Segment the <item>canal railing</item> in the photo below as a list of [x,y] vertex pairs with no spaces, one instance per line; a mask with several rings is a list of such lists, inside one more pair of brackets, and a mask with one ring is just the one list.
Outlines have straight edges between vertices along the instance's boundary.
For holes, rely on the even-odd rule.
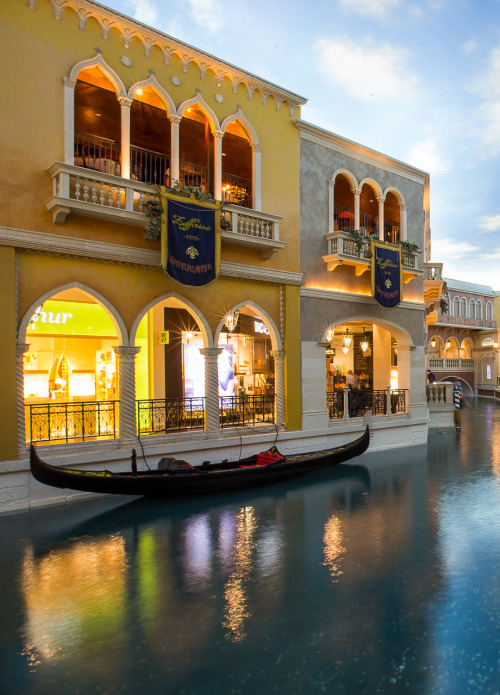
[[327,408],[330,419],[337,419],[361,417],[370,409],[374,415],[389,415],[405,413],[407,408],[407,389],[393,389],[389,388],[381,390],[356,389],[351,390],[347,388],[326,394]]

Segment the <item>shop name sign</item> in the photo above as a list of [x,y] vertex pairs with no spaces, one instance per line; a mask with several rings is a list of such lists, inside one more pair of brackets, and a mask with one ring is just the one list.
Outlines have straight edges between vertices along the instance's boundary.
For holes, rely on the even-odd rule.
[[69,319],[73,318],[73,314],[69,313],[59,312],[45,312],[38,308],[32,316],[29,323],[37,323],[39,320],[41,323],[58,324],[65,324]]
[[258,321],[254,321],[254,329],[255,333],[264,334],[269,335],[269,331],[267,327],[266,327],[264,323]]

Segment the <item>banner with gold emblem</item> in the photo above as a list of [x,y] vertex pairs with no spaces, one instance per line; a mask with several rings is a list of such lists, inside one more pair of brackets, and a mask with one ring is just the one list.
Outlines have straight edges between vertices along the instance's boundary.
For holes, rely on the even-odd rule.
[[403,277],[401,259],[401,248],[399,245],[387,244],[383,242],[379,242],[372,239],[371,245],[372,257],[372,294],[376,301],[383,307],[388,308],[392,308],[396,306],[401,302],[402,298]]
[[200,288],[208,285],[217,279],[220,273],[220,227],[221,203],[217,201],[212,202],[198,201],[193,198],[188,198],[168,193],[163,186],[160,190],[162,209],[161,265],[169,277],[182,286]]

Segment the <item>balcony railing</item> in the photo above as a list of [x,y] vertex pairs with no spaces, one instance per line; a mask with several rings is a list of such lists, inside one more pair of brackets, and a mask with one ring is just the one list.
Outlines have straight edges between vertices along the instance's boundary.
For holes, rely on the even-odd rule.
[[252,183],[250,180],[222,172],[222,200],[226,203],[242,206],[248,208],[252,208]]
[[[333,270],[340,265],[352,265],[356,267],[356,274],[359,275],[370,269],[371,259],[371,252],[370,239],[364,236],[361,248],[359,248],[356,242],[347,232],[338,230],[325,235],[327,242],[327,255],[322,257],[327,265],[327,270]],[[420,251],[409,252],[402,250],[402,262],[403,268],[408,270],[403,273],[405,282],[406,282],[422,272],[417,269],[417,259]]]
[[438,315],[436,323],[442,325],[447,325],[460,326],[473,328],[496,329],[496,321],[479,318],[472,318],[456,316],[451,316],[447,314],[444,314],[440,311]]
[[54,443],[84,441],[94,440],[100,438],[116,439],[117,431],[118,401],[102,401],[98,402],[73,402],[34,404],[26,405],[26,420],[29,425],[29,443]]
[[120,152],[120,143],[116,141],[100,137],[80,131],[75,131],[74,156],[74,164],[78,166],[113,175],[120,175],[120,166],[119,162]]
[[469,371],[474,369],[475,363],[474,359],[462,358],[436,358],[428,357],[427,364],[428,362],[428,368],[432,370],[448,370],[452,369],[457,370],[467,370]]
[[424,263],[424,280],[442,281],[442,271],[443,263]]
[[179,180],[182,186],[192,186],[200,189],[204,193],[213,193],[213,191],[209,190],[208,179],[208,171],[207,167],[202,166],[186,161],[180,161],[179,166]]
[[[372,410],[373,415],[384,415],[406,413],[406,389],[365,390],[364,389],[347,391],[349,414],[349,418],[359,417],[365,414],[368,410]],[[345,418],[345,391],[334,391],[336,392],[327,394],[327,407],[330,419]]]
[[170,185],[170,157],[164,154],[132,146],[130,147],[131,163],[131,179],[154,185]]

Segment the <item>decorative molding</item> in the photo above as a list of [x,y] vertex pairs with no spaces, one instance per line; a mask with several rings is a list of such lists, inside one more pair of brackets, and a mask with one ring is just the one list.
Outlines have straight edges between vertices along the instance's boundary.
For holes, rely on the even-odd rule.
[[[326,299],[344,302],[352,302],[374,306],[379,306],[371,294],[363,295],[353,293],[309,287],[301,287],[300,292],[300,296],[305,298],[320,299]],[[396,308],[410,309],[425,312],[425,302],[413,302],[403,300]]]
[[[245,87],[249,100],[255,91],[259,90],[264,106],[269,96],[274,98],[278,110],[283,102],[286,102],[292,115],[296,107],[306,103],[307,99],[245,71],[172,37],[145,25],[136,20],[88,0],[47,0],[52,7],[55,19],[59,20],[65,8],[72,9],[82,31],[86,30],[87,21],[91,18],[95,19],[101,29],[103,39],[108,40],[110,28],[116,29],[121,36],[125,49],[129,49],[132,40],[136,38],[141,43],[146,57],[150,57],[153,48],[157,46],[163,55],[165,65],[169,65],[170,59],[175,53],[181,62],[183,71],[187,73],[188,67],[191,63],[198,67],[202,80],[208,71],[213,72],[218,88],[226,78],[230,81],[234,94],[241,83]],[[36,11],[36,0],[28,0],[28,8]]]
[[[8,227],[0,227],[0,245],[11,246],[28,252],[70,257],[76,259],[91,260],[129,266],[156,269],[162,272],[160,261],[160,251],[65,236]],[[221,276],[241,280],[274,284],[297,285],[302,285],[302,274],[290,271],[232,263],[221,261]]]

